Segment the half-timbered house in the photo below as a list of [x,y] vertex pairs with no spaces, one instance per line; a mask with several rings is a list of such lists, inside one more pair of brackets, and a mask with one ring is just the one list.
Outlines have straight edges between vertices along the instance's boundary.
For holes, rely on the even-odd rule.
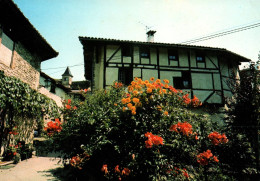
[[195,95],[203,102],[220,104],[224,103],[225,97],[232,96],[231,88],[229,82],[234,79],[239,78],[239,71],[238,67],[241,62],[247,62],[251,60],[225,49],[190,45],[162,43],[131,41],[86,37],[78,37],[83,47],[84,52],[85,74],[85,78],[91,82],[91,88],[96,89],[105,88],[113,84],[114,81],[119,81],[125,84],[129,84],[135,76],[147,80],[151,77],[162,79],[168,79],[175,88],[189,91],[191,96]]

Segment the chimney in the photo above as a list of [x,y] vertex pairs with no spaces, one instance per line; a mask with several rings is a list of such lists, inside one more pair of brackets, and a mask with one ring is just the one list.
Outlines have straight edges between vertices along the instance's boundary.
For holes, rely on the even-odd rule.
[[146,33],[147,35],[147,42],[154,42],[154,35],[156,32],[157,31],[150,30]]

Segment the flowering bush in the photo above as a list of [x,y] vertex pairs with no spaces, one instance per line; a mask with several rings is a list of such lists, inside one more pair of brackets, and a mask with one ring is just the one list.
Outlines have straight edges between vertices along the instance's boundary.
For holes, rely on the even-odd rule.
[[219,161],[216,156],[213,156],[212,152],[211,154],[211,150],[208,150],[204,152],[199,154],[198,156],[197,154],[197,162],[201,164],[202,165],[208,165],[208,164],[210,160],[214,160],[215,162],[219,162]]
[[55,122],[51,121],[48,122],[46,127],[43,129],[47,132],[48,136],[52,136],[55,132],[60,132],[62,130],[61,123],[57,117],[55,120]]
[[[85,102],[65,102],[71,108],[65,107],[64,113],[64,121],[61,132],[54,134],[52,138],[57,151],[62,151],[64,159],[70,159],[71,166],[79,168],[82,174],[88,173],[93,175],[99,180],[106,179],[117,180],[186,180],[184,179],[201,180],[200,175],[203,175],[203,168],[206,162],[211,163],[207,165],[207,170],[211,165],[215,170],[220,166],[221,160],[217,161],[217,157],[218,153],[214,150],[215,146],[209,140],[209,133],[213,132],[214,127],[205,116],[193,113],[188,109],[192,107],[197,107],[202,104],[196,97],[190,98],[188,94],[169,85],[169,80],[162,80],[152,78],[144,81],[137,78],[126,88],[117,82],[108,90],[100,90],[92,94],[84,93],[85,97]],[[82,153],[90,155],[87,160],[81,161]],[[207,151],[203,152],[206,149],[211,149],[212,153]],[[71,109],[74,105],[78,109]]]
[[215,131],[211,133],[210,132],[209,136],[208,136],[214,146],[215,145],[223,144],[228,142],[228,140],[225,134],[222,134],[222,135],[219,133]]

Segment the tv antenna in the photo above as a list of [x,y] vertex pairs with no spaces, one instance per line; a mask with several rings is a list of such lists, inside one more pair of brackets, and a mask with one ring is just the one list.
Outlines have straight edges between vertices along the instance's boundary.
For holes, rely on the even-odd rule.
[[146,33],[147,32],[150,30],[151,30],[152,27],[155,27],[153,26],[149,26],[140,21],[138,23],[144,26],[145,26]]

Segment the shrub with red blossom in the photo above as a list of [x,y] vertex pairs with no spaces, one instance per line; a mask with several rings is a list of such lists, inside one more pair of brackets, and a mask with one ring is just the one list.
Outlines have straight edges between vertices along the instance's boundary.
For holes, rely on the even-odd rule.
[[228,142],[228,140],[225,134],[222,134],[222,135],[219,133],[215,131],[211,133],[208,135],[208,137],[211,141],[213,145],[215,145],[224,144]]
[[48,136],[52,136],[54,133],[59,132],[62,130],[61,123],[57,117],[53,123],[53,121],[49,121],[47,124],[47,126],[43,129],[46,131],[48,135]]
[[206,150],[208,151],[204,151],[204,152],[199,154],[198,156],[197,154],[197,162],[202,165],[208,165],[210,161],[212,161],[219,162],[218,158],[212,154],[211,150]]
[[147,148],[152,148],[153,145],[161,145],[165,144],[163,142],[163,138],[159,136],[155,135],[151,134],[153,133],[148,132],[145,134],[145,138],[146,137],[149,139],[145,141],[146,147]]
[[[56,150],[71,158],[70,165],[81,170],[76,174],[83,173],[95,174],[96,180],[101,180],[105,178],[109,180],[186,180],[192,179],[199,180],[199,175],[204,173],[201,167],[212,161],[213,168],[218,168],[218,158],[213,156],[219,154],[211,148],[212,144],[208,144],[208,136],[215,128],[208,120],[205,116],[199,115],[190,111],[189,108],[199,107],[201,103],[195,95],[190,99],[188,94],[170,86],[168,80],[153,79],[153,77],[149,80],[142,80],[136,77],[127,88],[118,83],[116,83],[106,90],[100,90],[91,94],[84,94],[85,101],[77,105],[77,109],[71,109],[74,105],[74,100],[65,104],[71,106],[70,110],[65,107],[64,123],[62,126],[62,131],[52,137]],[[82,148],[84,152],[89,153],[88,159],[81,163],[81,156],[74,156],[82,154]],[[212,151],[200,154],[199,153],[210,148]],[[174,168],[183,168],[178,170]]]
[[184,135],[188,136],[193,134],[192,127],[192,125],[187,122],[181,123],[183,122],[179,122],[176,124],[171,126],[169,130],[172,131],[174,131],[178,133],[182,133]]

